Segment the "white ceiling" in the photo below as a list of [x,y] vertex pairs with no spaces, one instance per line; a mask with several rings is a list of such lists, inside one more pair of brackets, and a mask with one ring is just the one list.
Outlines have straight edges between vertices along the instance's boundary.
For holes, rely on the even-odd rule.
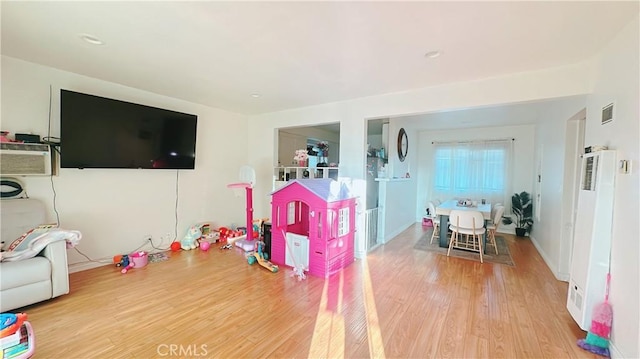
[[[442,83],[455,82],[576,63],[592,57],[627,23],[638,14],[639,2],[517,2],[229,2],[109,1],[103,2],[1,1],[1,51],[4,55],[200,104],[244,114],[255,114],[419,88]],[[91,45],[81,40],[78,34],[90,34],[102,40],[104,45]],[[426,59],[423,54],[433,50],[441,51],[442,55],[434,59]],[[262,95],[254,99],[253,92]]]

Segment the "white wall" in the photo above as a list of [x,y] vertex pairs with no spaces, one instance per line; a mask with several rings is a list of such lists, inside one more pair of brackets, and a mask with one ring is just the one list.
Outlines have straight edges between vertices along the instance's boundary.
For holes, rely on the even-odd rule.
[[[359,215],[365,210],[366,186],[364,185],[366,162],[366,119],[395,117],[404,115],[433,112],[449,109],[478,107],[499,104],[525,102],[544,99],[585,94],[590,90],[590,63],[581,63],[573,66],[557,68],[461,83],[450,84],[417,90],[365,98],[355,100],[290,110],[250,117],[249,140],[253,147],[263,148],[264,152],[250,153],[250,163],[256,170],[258,181],[256,192],[265,195],[256,195],[254,199],[256,217],[270,214],[270,198],[268,194],[271,188],[274,140],[264,133],[273,133],[278,128],[337,122],[341,123],[340,175],[352,178],[359,189],[354,192],[360,196],[358,208]],[[416,168],[416,145],[417,131],[409,138],[409,152],[407,165]],[[364,245],[363,230],[356,233],[356,256],[364,256]],[[358,215],[358,228],[364,228],[364,216]],[[395,134],[390,123],[389,139],[395,138]],[[390,147],[389,152],[390,159],[394,156]],[[391,122],[400,121],[392,118]]]
[[[280,127],[335,122],[341,122],[341,174],[359,180],[364,179],[366,155],[366,127],[364,121],[369,118],[391,117],[461,108],[466,108],[558,98],[593,93],[587,101],[587,118],[586,144],[605,144],[619,150],[621,158],[633,160],[634,173],[618,177],[614,229],[612,300],[614,307],[614,336],[612,342],[613,353],[627,357],[639,357],[639,274],[638,266],[639,252],[637,237],[639,232],[638,209],[640,184],[638,178],[639,161],[638,96],[638,22],[636,18],[606,50],[606,54],[594,68],[594,61],[589,61],[572,66],[428,88],[255,116],[250,118],[249,139],[252,144],[265,148],[273,148],[273,141],[261,135]],[[549,121],[561,121],[540,130],[539,134],[552,133],[553,139],[536,142],[542,144],[545,178],[553,178],[563,158],[563,152],[552,162],[564,135],[566,120],[581,108],[575,108],[575,112],[554,109],[548,113]],[[534,236],[551,263],[561,261],[557,243],[552,240],[560,224],[543,216],[542,223],[534,227]],[[268,155],[250,156],[261,181],[266,182],[260,192],[266,193],[270,185],[271,169],[268,165],[274,161]],[[613,98],[616,102],[616,120],[606,128],[600,126],[595,114]],[[266,195],[255,204],[264,214],[269,212],[269,199]],[[364,256],[361,230],[357,234],[356,253]],[[529,187],[533,186],[533,173],[529,172]],[[358,226],[362,228],[364,220],[359,215]],[[558,189],[543,188],[544,193]],[[533,147],[535,161],[538,149]],[[360,186],[363,190],[360,195],[365,198],[364,186]],[[542,203],[545,208],[554,203]],[[365,206],[359,206],[359,213],[364,210]]]
[[[420,131],[419,136],[419,154],[418,179],[417,206],[416,211],[417,215],[416,220],[420,220],[428,201],[434,199],[431,194],[432,184],[432,177],[429,171],[433,166],[434,147],[431,142],[440,141],[466,141],[496,139],[516,139],[513,143],[513,164],[511,192],[519,192],[526,191],[531,194],[533,189],[534,135],[535,125],[529,125],[460,129],[446,131],[442,130],[436,131]],[[514,233],[513,225],[507,227],[503,225],[499,228],[501,232]],[[532,117],[532,123],[535,116],[535,113]]]
[[[530,237],[546,263],[557,278],[563,280],[568,280],[568,272],[570,257],[570,252],[566,247],[572,243],[565,243],[571,238],[563,238],[563,228],[568,223],[563,223],[563,201],[565,193],[564,182],[565,160],[565,143],[567,120],[586,107],[586,97],[580,97],[559,101],[551,102],[540,108],[537,115],[538,121],[535,131],[535,158],[532,162],[536,176],[539,168],[541,176],[541,189],[540,220],[536,219]],[[533,198],[538,194],[538,189],[534,187]]]
[[384,180],[379,182],[380,192],[380,204],[378,208],[378,243],[385,243],[397,236],[403,231],[415,223],[414,217],[415,189],[415,180],[411,178],[407,179],[394,179]]
[[[246,137],[247,119],[243,116],[194,104],[51,68],[3,56],[2,60],[1,99],[2,129],[11,132],[31,132],[43,136],[47,135],[49,106],[49,86],[53,88],[51,124],[51,136],[59,136],[59,92],[61,88],[198,115],[196,170],[179,170],[179,179],[176,183],[177,170],[99,169],[61,169],[58,177],[24,177],[28,194],[43,201],[47,207],[49,221],[55,221],[53,188],[56,192],[55,204],[63,228],[80,230],[84,237],[77,248],[92,259],[104,259],[110,262],[113,255],[131,252],[142,244],[146,235],[151,235],[156,245],[166,247],[174,237],[177,225],[177,238],[181,239],[190,225],[209,220],[218,225],[244,224],[245,198],[236,198],[226,184],[238,181],[239,167],[246,162],[248,149]],[[86,259],[71,249],[68,253],[72,271],[98,265],[95,263],[85,263]],[[176,185],[179,192],[176,225]]]
[[[617,174],[615,188],[611,270],[612,275],[610,298],[614,313],[611,344],[614,349],[614,357],[635,358],[640,357],[640,280],[640,243],[638,239],[640,231],[640,103],[640,21],[637,16],[604,50],[598,60],[593,94],[588,97],[585,137],[585,146],[596,145],[606,145],[611,149],[617,150],[619,159],[631,160],[633,165],[631,174]],[[600,124],[602,107],[615,100],[614,121],[604,125]]]

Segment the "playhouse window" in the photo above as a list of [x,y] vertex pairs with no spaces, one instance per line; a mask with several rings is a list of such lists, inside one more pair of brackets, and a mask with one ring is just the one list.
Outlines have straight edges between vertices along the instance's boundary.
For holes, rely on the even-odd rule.
[[349,232],[349,208],[347,207],[345,208],[339,209],[338,214],[338,236],[343,236],[348,234]]
[[296,223],[296,202],[289,202],[287,208],[287,225],[291,225]]
[[330,238],[336,238],[336,226],[334,222],[335,220],[336,215],[334,210],[331,210],[327,211],[327,233]]
[[322,212],[319,211],[318,214],[318,223],[317,236],[318,238],[322,238],[323,224],[322,216]]

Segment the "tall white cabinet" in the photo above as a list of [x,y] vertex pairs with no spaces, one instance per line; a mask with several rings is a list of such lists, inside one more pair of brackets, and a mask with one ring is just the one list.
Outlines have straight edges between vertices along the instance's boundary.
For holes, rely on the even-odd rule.
[[567,303],[567,307],[573,318],[584,331],[590,329],[592,311],[596,303],[604,300],[606,282],[606,278],[609,268],[612,228],[616,163],[616,152],[611,150],[605,150],[584,154],[582,159],[580,188],[576,215]]

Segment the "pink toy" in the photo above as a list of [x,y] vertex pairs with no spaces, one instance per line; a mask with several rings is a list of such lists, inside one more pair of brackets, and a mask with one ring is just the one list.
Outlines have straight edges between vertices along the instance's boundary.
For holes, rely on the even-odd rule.
[[[247,222],[246,231],[246,238],[253,238],[253,229],[252,225],[253,221],[252,194],[252,183],[241,182],[243,183],[235,183],[227,185],[228,188],[237,189],[245,189],[246,193],[246,224]],[[242,235],[242,231],[236,230],[231,233],[228,237],[238,237]]]
[[133,253],[129,256],[132,261],[135,268],[141,268],[147,265],[148,263],[148,256],[147,252],[142,251]]
[[128,271],[134,267],[133,264],[131,264],[127,265],[125,268],[124,267],[121,271],[122,274],[126,274]]
[[5,143],[5,142],[14,143],[23,143],[23,141],[19,141],[10,139],[8,138],[9,132],[7,131],[0,131],[0,142]]
[[245,233],[239,230],[234,233],[233,232],[227,237],[237,246],[246,251],[250,251],[254,248],[253,223],[253,207],[252,194],[253,186],[255,183],[255,172],[250,166],[242,166],[240,172],[240,178],[241,182],[229,184],[227,187],[232,189],[236,192],[240,192],[243,188],[245,190],[246,206],[246,222]]
[[147,265],[148,263],[148,256],[147,252],[143,251],[139,251],[141,252],[135,252],[129,255],[130,263],[124,268],[121,271],[122,274],[126,274],[127,272],[133,268],[141,268]]
[[206,241],[201,241],[200,244],[199,248],[203,251],[208,251],[208,250],[210,247],[210,243]]
[[609,342],[613,315],[612,311],[612,307],[608,300],[609,296],[610,279],[611,279],[610,273],[607,273],[606,284],[605,298],[604,302],[596,304],[593,310],[591,326],[585,339],[581,339],[577,341],[577,345],[581,348],[601,356],[610,357]]
[[[356,197],[351,194],[347,184],[329,179],[298,179],[290,181],[272,193],[272,230],[271,259],[274,263],[292,266],[297,271],[305,270],[304,259],[308,259],[308,272],[312,275],[326,278],[355,261],[354,250],[355,216]],[[295,223],[287,223],[288,218],[293,218]]]

